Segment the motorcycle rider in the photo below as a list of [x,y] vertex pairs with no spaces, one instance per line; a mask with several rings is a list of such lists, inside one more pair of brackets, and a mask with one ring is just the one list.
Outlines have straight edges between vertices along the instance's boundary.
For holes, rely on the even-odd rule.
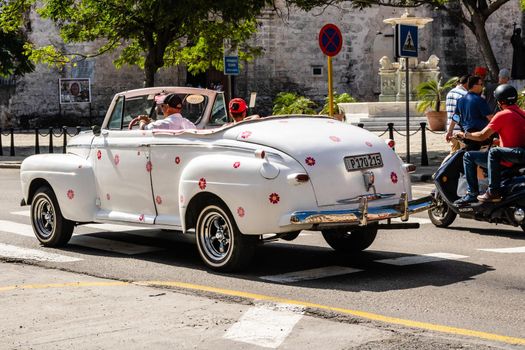
[[[464,171],[466,176],[468,192],[464,197],[455,201],[456,206],[479,201],[486,202],[497,202],[502,200],[500,188],[502,167],[508,167],[517,164],[525,164],[525,118],[525,112],[516,105],[518,94],[515,88],[508,84],[502,84],[495,89],[494,96],[501,111],[497,113],[483,130],[475,132],[457,132],[457,137],[468,140],[483,141],[489,138],[493,133],[499,133],[501,147],[490,148],[489,152],[473,151],[466,152],[463,158]],[[488,167],[488,179],[489,183],[488,190],[482,195],[478,195],[477,165]]]

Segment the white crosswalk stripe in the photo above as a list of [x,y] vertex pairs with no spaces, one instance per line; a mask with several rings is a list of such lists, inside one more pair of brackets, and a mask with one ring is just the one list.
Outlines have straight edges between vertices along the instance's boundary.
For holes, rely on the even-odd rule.
[[468,256],[446,253],[432,253],[430,254],[407,256],[396,258],[375,260],[375,262],[399,266],[404,266],[431,262],[445,260],[456,260],[468,258]]
[[363,271],[363,270],[354,268],[338,266],[329,266],[320,268],[298,271],[282,274],[276,275],[264,276],[260,277],[261,279],[280,283],[290,283],[307,280],[311,280],[348,274]]
[[[114,240],[83,235],[74,235],[69,243],[75,245],[107,251],[130,255],[140,254],[157,251],[164,250],[163,248],[141,245]],[[31,225],[17,223],[15,222],[0,220],[0,231],[11,233],[23,236],[35,237]]]
[[279,347],[292,331],[295,325],[301,320],[303,311],[302,309],[294,306],[278,305],[273,307],[267,306],[256,306],[248,309],[238,321],[230,327],[223,337],[234,341],[246,343],[268,348],[275,348]]
[[477,250],[483,251],[499,253],[525,253],[525,246],[521,247],[512,247],[506,248],[486,249],[479,249]]
[[0,257],[15,259],[30,260],[42,261],[55,262],[61,262],[59,263],[68,262],[81,261],[81,258],[76,258],[58,254],[46,252],[39,250],[26,248],[0,243]]

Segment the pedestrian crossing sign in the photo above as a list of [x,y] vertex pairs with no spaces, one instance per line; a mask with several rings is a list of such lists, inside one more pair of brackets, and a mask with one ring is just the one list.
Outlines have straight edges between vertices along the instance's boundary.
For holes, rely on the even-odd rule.
[[418,27],[414,26],[398,24],[396,27],[396,57],[418,57]]

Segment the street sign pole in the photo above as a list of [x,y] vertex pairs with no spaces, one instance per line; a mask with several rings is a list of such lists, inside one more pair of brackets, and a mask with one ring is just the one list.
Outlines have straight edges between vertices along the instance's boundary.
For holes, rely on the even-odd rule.
[[406,88],[406,138],[406,162],[410,164],[410,134],[409,113],[409,62],[409,58],[407,57],[405,58],[406,72],[406,78],[405,82]]
[[332,58],[331,56],[327,56],[328,77],[328,89],[329,109],[329,116],[333,118],[333,89],[332,68]]
[[405,89],[406,111],[406,162],[410,163],[410,142],[409,103],[410,99],[409,74],[410,74],[409,67],[409,57],[418,57],[418,27],[400,24],[396,24],[396,28],[395,32],[396,38],[396,56],[405,58]]
[[340,52],[342,45],[342,36],[340,31],[338,27],[333,24],[327,24],[321,28],[319,35],[319,45],[322,51],[327,57],[328,83],[328,93],[329,115],[332,118],[334,114],[333,105],[333,85],[332,62],[332,56],[336,55]]

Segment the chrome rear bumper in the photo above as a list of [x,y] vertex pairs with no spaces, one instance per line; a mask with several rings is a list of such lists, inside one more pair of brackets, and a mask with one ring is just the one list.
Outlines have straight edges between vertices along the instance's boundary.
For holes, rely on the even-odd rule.
[[419,212],[427,210],[433,207],[433,200],[432,196],[423,197],[409,202],[406,193],[402,193],[400,200],[398,204],[375,207],[370,207],[368,199],[366,196],[361,197],[358,209],[344,210],[316,211],[307,211],[295,212],[291,215],[290,220],[291,224],[335,224],[339,223],[356,224],[360,226],[367,225],[368,222],[373,222],[400,217],[402,221],[407,221],[410,215]]

